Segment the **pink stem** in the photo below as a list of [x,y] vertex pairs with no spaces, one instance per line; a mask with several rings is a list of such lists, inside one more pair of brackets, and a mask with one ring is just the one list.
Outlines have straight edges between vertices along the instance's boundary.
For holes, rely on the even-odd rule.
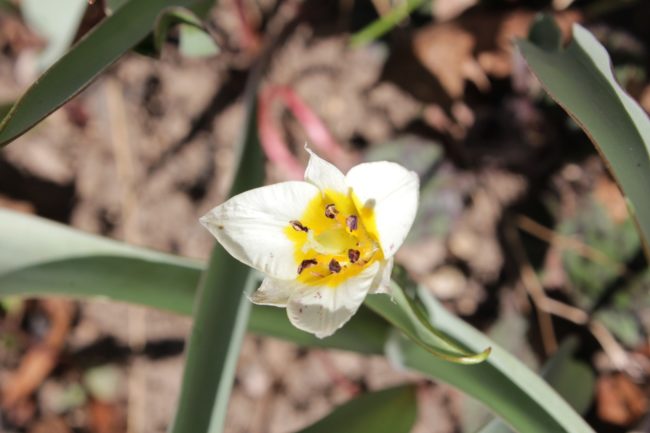
[[288,145],[279,131],[278,125],[273,120],[270,114],[271,104],[277,99],[281,100],[292,113],[305,130],[310,142],[322,156],[337,165],[347,165],[349,158],[342,146],[335,140],[325,125],[309,106],[304,102],[292,88],[285,86],[270,86],[261,93],[259,98],[258,115],[258,125],[262,147],[269,160],[286,172],[288,178],[297,179],[302,178],[304,169],[297,158],[290,151]]

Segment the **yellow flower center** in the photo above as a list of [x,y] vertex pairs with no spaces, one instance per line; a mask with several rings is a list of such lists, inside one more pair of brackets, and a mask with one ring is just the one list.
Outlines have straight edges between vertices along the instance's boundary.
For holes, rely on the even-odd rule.
[[294,257],[296,262],[297,272],[296,277],[298,281],[311,285],[337,286],[347,279],[358,274],[366,267],[377,260],[383,260],[383,255],[379,243],[372,204],[362,204],[351,190],[348,195],[332,190],[327,190],[323,193],[318,193],[307,205],[300,219],[290,221],[284,231],[295,247]]

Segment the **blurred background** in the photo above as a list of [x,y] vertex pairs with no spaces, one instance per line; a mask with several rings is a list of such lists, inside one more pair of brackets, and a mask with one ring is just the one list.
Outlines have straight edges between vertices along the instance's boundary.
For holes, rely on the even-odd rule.
[[[594,376],[572,386],[594,386],[586,417],[598,432],[650,432],[648,409],[650,362],[650,277],[625,201],[585,134],[546,95],[511,44],[514,38],[525,37],[537,11],[553,12],[568,40],[572,23],[584,24],[608,48],[620,83],[648,111],[650,107],[650,1],[385,0],[221,0],[213,9],[205,26],[211,41],[199,38],[184,44],[180,29],[170,34],[159,58],[148,57],[145,45],[120,60],[83,92],[0,153],[0,207],[45,217],[93,233],[197,259],[207,259],[214,240],[198,223],[198,217],[225,199],[232,177],[233,154],[242,127],[244,86],[261,56],[269,59],[260,90],[258,127],[265,150],[289,149],[290,155],[267,162],[268,182],[297,178],[305,161],[304,142],[345,170],[360,161],[393,159],[421,176],[421,204],[416,223],[398,257],[397,276],[424,284],[454,312],[485,332],[536,370],[569,334],[578,336],[577,354]],[[174,412],[182,374],[184,339],[189,335],[190,319],[161,312],[103,301],[1,298],[0,305],[0,431],[10,433],[164,433]],[[282,341],[249,335],[245,339],[227,419],[227,432],[292,432],[325,415],[335,406],[360,393],[409,380],[418,382],[420,410],[414,433],[473,432],[491,416],[484,408],[446,385],[393,369],[385,359],[333,351],[306,350]],[[106,2],[4,0],[0,2],[0,103],[12,102],[71,44],[111,12]],[[396,8],[403,10],[392,25]]]

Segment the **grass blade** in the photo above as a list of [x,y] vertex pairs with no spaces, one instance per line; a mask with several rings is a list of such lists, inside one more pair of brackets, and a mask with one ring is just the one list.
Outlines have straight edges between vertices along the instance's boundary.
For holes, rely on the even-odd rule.
[[353,35],[350,40],[352,46],[356,47],[365,45],[379,38],[391,30],[410,15],[414,11],[424,3],[424,0],[405,0],[403,3],[395,7],[383,16],[374,21]]

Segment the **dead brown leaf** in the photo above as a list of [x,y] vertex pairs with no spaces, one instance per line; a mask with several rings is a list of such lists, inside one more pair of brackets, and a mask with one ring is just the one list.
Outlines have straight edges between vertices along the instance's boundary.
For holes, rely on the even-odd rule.
[[119,409],[115,404],[97,401],[95,400],[90,403],[88,407],[89,412],[90,430],[94,433],[120,433],[124,431],[124,420]]
[[32,214],[35,213],[35,209],[33,205],[29,202],[20,200],[15,200],[4,195],[0,195],[0,208],[4,208],[28,214]]
[[[525,37],[535,16],[533,12],[519,10],[514,12],[469,14],[449,22],[432,24],[417,31],[413,39],[413,51],[420,62],[435,76],[452,99],[463,97],[465,81],[469,81],[485,92],[489,87],[488,75],[500,78],[508,77],[512,71],[512,39]],[[581,14],[576,11],[565,11],[554,15],[566,39],[570,33],[571,25],[582,20]]]
[[647,113],[650,113],[650,85],[646,86],[642,93],[640,97],[640,103],[641,105]]
[[50,418],[46,418],[37,422],[30,428],[29,433],[70,433],[71,431],[64,421],[57,417],[52,417]]
[[4,13],[0,13],[0,46],[12,53],[16,54],[26,49],[37,49],[45,46],[45,41],[39,37],[33,32],[21,21],[19,17]]
[[597,182],[595,186],[594,195],[595,199],[600,202],[607,211],[612,220],[617,223],[623,223],[628,217],[628,211],[626,202],[619,188],[615,182],[606,177],[601,177]]
[[646,412],[648,405],[647,398],[644,393],[627,375],[621,374],[615,374],[613,375],[600,377],[597,384],[597,408],[598,416],[603,420],[609,423],[622,426],[629,426],[639,419]]
[[433,75],[437,77],[443,87],[451,98],[457,99],[463,96],[465,80],[471,80],[481,89],[486,90],[489,85],[488,79],[482,71],[473,55],[476,44],[475,37],[456,23],[452,22],[425,27],[415,34],[413,41],[413,49],[416,56],[420,61]]

